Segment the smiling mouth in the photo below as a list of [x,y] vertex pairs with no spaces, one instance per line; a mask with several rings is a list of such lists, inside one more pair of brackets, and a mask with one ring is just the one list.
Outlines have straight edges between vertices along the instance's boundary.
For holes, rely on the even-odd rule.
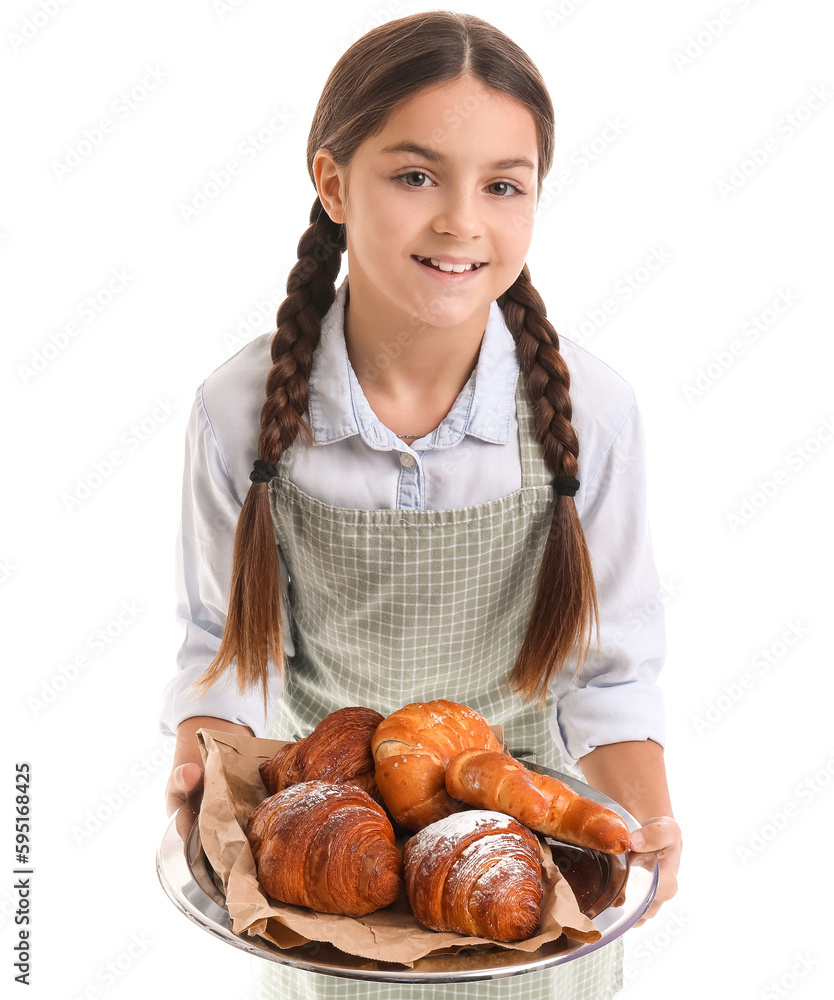
[[413,255],[417,261],[427,267],[449,273],[460,273],[476,270],[483,266],[485,262],[477,262],[466,264],[455,264],[443,262],[433,258],[422,257],[418,255]]

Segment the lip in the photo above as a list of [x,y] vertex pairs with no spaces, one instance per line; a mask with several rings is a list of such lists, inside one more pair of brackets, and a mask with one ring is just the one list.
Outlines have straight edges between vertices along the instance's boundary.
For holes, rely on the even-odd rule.
[[[413,254],[412,258],[422,270],[432,273],[438,280],[453,281],[460,281],[472,278],[489,265],[487,263],[471,258],[455,257],[443,254],[437,255],[419,255]],[[436,268],[426,266],[421,263],[421,258],[427,260],[434,259],[441,263],[458,265],[479,264],[478,268],[457,272],[440,270]]]

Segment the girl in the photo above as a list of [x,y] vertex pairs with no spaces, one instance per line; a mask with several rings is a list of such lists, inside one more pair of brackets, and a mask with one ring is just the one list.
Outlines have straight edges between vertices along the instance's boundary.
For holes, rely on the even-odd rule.
[[[673,893],[680,842],[665,782],[661,701],[655,682],[665,647],[661,618],[633,613],[655,597],[658,583],[645,516],[642,429],[630,387],[605,365],[555,333],[525,265],[539,192],[553,157],[553,109],[542,79],[527,55],[502,33],[474,16],[437,12],[411,15],[372,30],[343,54],[325,85],[308,140],[308,166],[317,194],[278,315],[276,335],[258,337],[208,378],[198,392],[189,424],[180,559],[180,614],[187,628],[177,674],[166,690],[162,729],[178,735],[168,794],[170,811],[199,794],[201,779],[195,733],[201,725],[295,740],[339,706],[366,705],[386,714],[410,702],[442,697],[467,704],[503,727],[513,754],[562,770],[578,763],[585,779],[623,804],[644,824],[632,848],[661,851],[664,878],[651,912]],[[433,989],[435,997],[608,998],[621,987],[621,943],[553,970],[505,980]],[[423,989],[357,984],[262,962],[266,997],[420,997]],[[351,269],[336,288],[344,251]]]

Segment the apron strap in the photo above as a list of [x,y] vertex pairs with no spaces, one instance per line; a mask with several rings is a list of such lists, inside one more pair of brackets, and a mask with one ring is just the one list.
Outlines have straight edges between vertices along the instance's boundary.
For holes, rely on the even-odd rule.
[[545,461],[542,450],[535,431],[533,413],[527,392],[527,380],[523,372],[519,370],[515,398],[518,427],[522,484],[522,488],[544,486],[549,486],[553,484],[554,475]]

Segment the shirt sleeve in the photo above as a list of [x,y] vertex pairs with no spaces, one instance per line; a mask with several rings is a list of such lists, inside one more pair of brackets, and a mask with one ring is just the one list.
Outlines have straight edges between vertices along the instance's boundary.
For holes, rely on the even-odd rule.
[[597,591],[600,646],[596,651],[593,644],[578,679],[574,683],[570,662],[550,686],[557,697],[554,732],[575,762],[598,745],[652,739],[664,746],[665,738],[663,698],[656,683],[666,652],[664,597],[657,573],[647,517],[645,443],[641,415],[633,403],[617,435],[595,472],[591,476],[580,515],[591,558]]
[[[176,566],[177,620],[184,626],[185,636],[177,657],[177,671],[164,690],[160,727],[163,733],[174,736],[180,722],[194,716],[210,716],[249,726],[257,737],[268,736],[274,722],[275,706],[282,693],[280,675],[274,663],[270,662],[268,702],[270,709],[265,714],[261,687],[238,693],[235,669],[227,670],[227,677],[208,688],[202,696],[191,686],[204,672],[217,654],[225,625],[229,594],[235,531],[243,501],[228,470],[205,407],[202,385],[197,393],[187,425],[180,528],[176,545]],[[288,628],[284,645],[290,656],[294,652]],[[286,591],[287,570],[279,554],[281,572]],[[282,606],[285,622],[288,607]]]

